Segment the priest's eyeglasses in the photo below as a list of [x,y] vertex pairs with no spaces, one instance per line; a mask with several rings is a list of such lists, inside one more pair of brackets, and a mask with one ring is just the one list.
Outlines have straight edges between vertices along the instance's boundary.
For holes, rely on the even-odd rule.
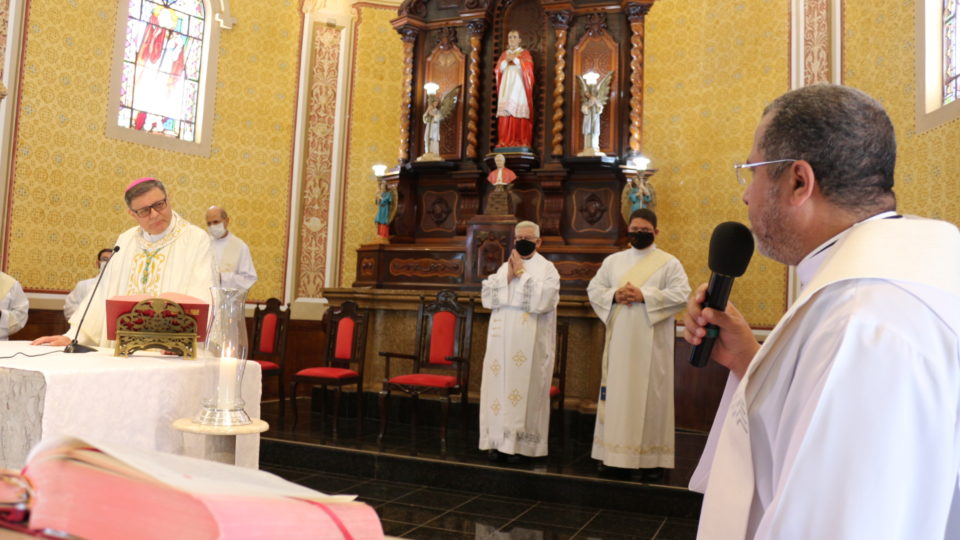
[[132,209],[130,210],[137,216],[143,218],[149,216],[151,212],[155,210],[159,213],[167,207],[167,200],[168,199],[164,198],[152,204],[142,208],[136,210]]
[[746,168],[748,170],[760,166],[779,163],[794,162],[799,160],[796,159],[779,159],[777,160],[765,161],[753,163],[735,163],[734,167],[738,182],[741,185],[745,185],[748,183],[744,176],[743,172]]

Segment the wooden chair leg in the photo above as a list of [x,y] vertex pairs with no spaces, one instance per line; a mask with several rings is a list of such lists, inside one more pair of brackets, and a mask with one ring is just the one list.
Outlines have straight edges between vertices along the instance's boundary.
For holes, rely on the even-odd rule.
[[320,387],[320,404],[319,408],[320,416],[320,424],[321,434],[325,428],[325,417],[326,419],[325,410],[326,394],[327,388],[325,384]]
[[295,428],[298,421],[297,395],[297,390],[298,382],[295,380],[291,382],[290,402],[291,408],[293,412],[293,427]]
[[411,397],[411,438],[413,449],[413,453],[416,454],[417,450],[417,436],[418,420],[419,396],[415,392]]
[[383,442],[386,426],[387,419],[386,414],[386,401],[389,395],[388,391],[384,390],[379,393],[378,401],[379,403],[380,427],[378,437],[377,439],[380,450],[383,450]]
[[363,412],[364,410],[364,396],[362,386],[363,385],[358,383],[357,388],[358,399],[357,400],[357,411],[358,421],[357,438],[362,437],[364,416]]
[[333,434],[335,440],[338,434],[339,410],[342,391],[342,386],[338,385],[335,390],[333,416]]
[[449,415],[449,410],[451,401],[449,395],[447,395],[445,400],[441,402],[442,415],[441,416],[441,431],[440,435],[441,439],[441,454],[446,456],[447,448],[447,430]]
[[282,373],[277,375],[279,400],[280,408],[280,414],[281,426],[285,415],[285,396]]

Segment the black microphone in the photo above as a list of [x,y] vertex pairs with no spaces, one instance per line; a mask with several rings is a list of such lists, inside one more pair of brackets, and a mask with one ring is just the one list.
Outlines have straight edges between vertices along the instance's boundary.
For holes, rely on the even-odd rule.
[[[87,353],[96,351],[96,349],[91,347],[85,346],[78,343],[78,337],[88,310],[93,300],[95,293],[104,274],[107,266],[113,258],[112,255],[103,265],[101,269],[96,283],[90,294],[90,298],[87,304],[80,320],[74,337],[70,344],[66,346],[63,352],[68,353]],[[114,255],[120,250],[119,246],[115,246],[112,251]]]
[[[706,297],[702,307],[708,307],[721,311],[725,309],[735,278],[743,275],[747,268],[754,250],[754,240],[751,231],[743,224],[731,221],[719,224],[713,231],[710,243],[708,265],[712,272],[706,292]],[[720,329],[712,324],[708,324],[701,344],[694,347],[689,360],[690,364],[696,367],[703,367],[707,364]]]

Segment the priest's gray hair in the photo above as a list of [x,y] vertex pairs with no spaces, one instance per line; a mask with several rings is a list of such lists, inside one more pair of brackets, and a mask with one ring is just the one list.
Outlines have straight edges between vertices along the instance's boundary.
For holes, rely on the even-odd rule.
[[[896,147],[893,125],[881,104],[862,91],[840,85],[818,84],[801,88],[782,95],[766,108],[764,116],[770,115],[770,120],[758,144],[763,160],[791,159],[806,160],[812,168],[824,197],[833,204],[864,217],[883,211],[896,209],[896,199],[893,191]],[[791,163],[774,164],[767,170],[771,178],[777,178]]]
[[534,229],[536,238],[540,238],[540,227],[535,223],[529,220],[525,220],[520,222],[516,224],[515,229],[515,234],[522,229],[526,228],[530,228]]
[[124,193],[124,198],[127,206],[130,207],[132,200],[156,188],[160,189],[162,193],[166,196],[167,193],[165,187],[161,181],[156,179],[150,179],[137,184]]

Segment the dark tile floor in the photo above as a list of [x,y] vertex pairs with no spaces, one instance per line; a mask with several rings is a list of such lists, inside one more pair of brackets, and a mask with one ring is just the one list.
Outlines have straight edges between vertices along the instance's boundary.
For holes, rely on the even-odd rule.
[[[294,482],[328,493],[350,493],[377,509],[387,535],[405,538],[576,539],[695,539],[697,507],[674,513],[670,496],[687,495],[681,488],[686,485],[705,442],[705,434],[678,431],[676,469],[668,470],[660,482],[646,483],[639,472],[627,472],[612,478],[598,474],[596,461],[590,459],[589,430],[576,415],[568,415],[562,442],[555,433],[548,457],[512,463],[490,461],[486,453],[477,449],[475,431],[462,432],[455,421],[450,433],[447,453],[440,452],[438,429],[421,425],[416,445],[412,443],[409,425],[397,424],[388,428],[382,451],[376,441],[378,422],[367,420],[359,437],[355,418],[342,418],[339,437],[333,438],[329,416],[323,425],[318,414],[308,412],[308,400],[300,399],[298,424],[295,429],[289,409],[284,422],[279,417],[277,403],[263,403],[262,416],[272,427],[263,436],[261,466]],[[312,451],[322,448],[355,453],[367,460],[395,456],[440,472],[443,465],[476,467],[478,482],[452,490],[439,473],[399,474],[406,479],[411,477],[418,483],[405,483],[384,479],[399,476],[383,473],[383,467],[396,467],[395,461],[385,465],[383,459],[370,467],[326,464],[326,471],[317,470],[307,462],[294,463],[282,458],[264,462],[264,457],[292,454],[271,452],[267,447],[271,441],[302,445]],[[505,496],[502,483],[500,491],[484,489],[494,484],[495,475],[526,474],[534,481],[549,477],[557,487],[557,479],[568,479],[569,489],[562,487],[544,491],[516,489],[509,492],[522,494],[521,498]],[[658,488],[667,495],[666,503],[655,500]],[[645,490],[642,497],[632,497],[633,490]],[[580,490],[586,481],[590,490]]]
[[536,500],[499,497],[464,491],[442,490],[416,485],[373,480],[337,473],[315,473],[307,470],[265,465],[264,469],[299,484],[327,493],[357,494],[360,500],[372,506],[380,516],[385,534],[402,538],[427,539],[591,539],[602,540],[637,539],[693,539],[696,535],[696,521],[597,508],[546,503]]

